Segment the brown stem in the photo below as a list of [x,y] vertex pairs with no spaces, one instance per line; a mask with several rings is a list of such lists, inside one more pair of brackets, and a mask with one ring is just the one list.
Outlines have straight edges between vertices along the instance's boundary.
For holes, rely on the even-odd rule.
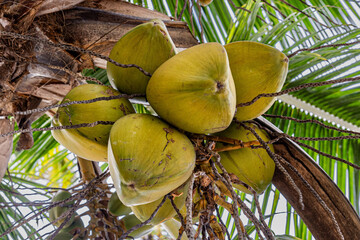
[[190,137],[193,140],[201,139],[206,140],[218,142],[221,142],[236,145],[241,145],[244,143],[240,140],[239,140],[231,138],[220,136],[216,136],[200,134],[191,134]]
[[360,135],[360,132],[353,131],[349,131],[338,127],[334,127],[330,126],[327,125],[318,120],[312,119],[300,119],[292,117],[279,115],[269,114],[264,114],[261,116],[268,118],[276,118],[288,120],[297,122],[302,123],[313,123],[321,126],[322,127],[340,132],[345,133]]
[[187,236],[189,240],[193,240],[194,238],[194,230],[192,226],[192,207],[193,203],[192,201],[193,195],[192,197],[193,191],[193,186],[195,177],[193,173],[190,179],[190,183],[188,193],[186,200],[186,212],[185,227],[185,231]]
[[98,176],[98,170],[95,168],[99,168],[98,164],[99,163],[88,160],[87,160],[78,156],[77,157],[78,161],[80,170],[81,176],[85,183],[88,183],[93,179]]
[[103,125],[112,125],[115,123],[111,121],[94,121],[96,122],[89,123],[85,123],[72,125],[58,126],[54,127],[36,128],[32,128],[22,129],[6,133],[7,134],[0,134],[0,138],[3,137],[9,136],[18,133],[30,132],[43,131],[57,130],[68,129],[72,129],[84,127],[93,127],[100,124]]
[[[265,229],[269,227],[266,225],[262,225],[262,223],[258,220],[254,214],[239,197],[235,192],[232,187],[231,183],[231,179],[225,168],[224,168],[220,162],[220,158],[219,154],[215,153],[214,155],[217,159],[216,163],[224,173],[224,177],[220,174],[215,166],[215,164],[211,162],[212,168],[216,177],[217,177],[225,184],[227,188],[231,193],[231,197],[234,203],[238,202],[237,203],[237,205],[243,210],[245,215],[253,222],[257,232],[258,232],[260,238],[261,234],[260,229],[265,235],[268,231]],[[274,240],[274,238],[271,234],[268,238]],[[234,220],[236,221],[236,217]],[[237,213],[236,211],[235,214]],[[239,234],[240,236],[240,231]]]
[[231,184],[231,180],[229,176],[226,171],[220,163],[220,155],[218,154],[215,155],[216,158],[216,162],[225,174],[225,177],[221,176],[217,170],[215,165],[211,160],[210,163],[216,176],[220,178],[224,183],[228,189],[231,193],[231,197],[233,200],[232,206],[234,215],[234,220],[236,228],[238,232],[239,239],[244,239],[245,232],[242,228],[239,220],[240,220],[239,214],[237,210],[237,204],[235,200],[238,197],[232,188]]
[[214,151],[219,152],[229,151],[236,150],[243,148],[245,148],[255,146],[260,146],[262,145],[258,142],[260,141],[255,140],[253,141],[251,141],[243,143],[240,145],[225,146],[220,148],[215,148]]

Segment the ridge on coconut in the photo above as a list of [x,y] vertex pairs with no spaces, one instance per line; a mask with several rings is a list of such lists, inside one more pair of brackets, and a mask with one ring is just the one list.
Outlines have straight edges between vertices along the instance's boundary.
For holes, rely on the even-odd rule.
[[236,96],[234,83],[229,66],[228,58],[224,47],[218,43],[205,43],[187,49],[179,53],[161,65],[153,74],[148,84],[146,92],[147,98],[150,104],[159,116],[171,124],[188,132],[204,134],[218,132],[224,130],[230,125],[235,113]]
[[193,145],[185,135],[164,122],[155,116],[144,114],[130,114],[119,119],[113,126],[110,133],[108,148],[108,160],[111,177],[113,180],[119,198],[124,205],[131,206],[149,203],[157,200],[181,185],[189,178],[193,171],[195,164],[195,151]]
[[[57,112],[52,121],[52,126],[68,126],[99,121],[107,121],[114,122],[126,114],[134,113],[135,111],[128,99],[121,98],[107,101],[99,101],[87,104],[74,104],[64,107],[58,109]],[[78,156],[88,160],[99,161],[107,161],[107,146],[111,125],[100,125],[102,124],[92,127],[85,127],[73,129],[52,130],[53,137],[63,146]],[[111,87],[92,84],[84,84],[73,88],[64,98],[61,103],[65,103],[73,101],[78,101],[89,100],[101,97],[107,97],[120,95],[120,93]]]
[[[110,53],[109,57],[116,62],[123,64],[134,64],[151,74],[164,62],[176,54],[176,48],[170,36],[164,23],[157,18],[146,23],[139,25],[128,32],[115,44]],[[136,93],[145,94],[147,85],[150,77],[139,71],[139,69],[133,67],[125,68],[117,66],[108,61],[106,70],[110,82],[113,87],[121,92],[129,94],[134,94]]]

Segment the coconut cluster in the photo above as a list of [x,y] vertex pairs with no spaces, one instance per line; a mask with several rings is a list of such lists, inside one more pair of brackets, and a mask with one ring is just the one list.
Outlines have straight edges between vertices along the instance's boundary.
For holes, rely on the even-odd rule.
[[[239,104],[250,101],[261,93],[269,93],[279,91],[282,87],[288,70],[288,58],[275,48],[259,43],[243,41],[231,43],[224,46],[218,43],[206,43],[178,52],[162,20],[152,20],[134,28],[126,34],[116,43],[109,56],[114,61],[123,64],[134,64],[142,68],[120,66],[111,62],[107,63],[107,72],[111,87],[91,84],[81,85],[74,88],[67,94],[62,102],[83,101],[104,97],[117,96],[121,94],[146,94],[146,99],[155,111],[154,115],[136,113],[128,99],[120,97],[105,101],[96,101],[84,104],[72,104],[59,109],[53,120],[53,126],[68,126],[94,122],[103,123],[95,126],[56,130],[52,132],[55,139],[75,154],[88,160],[108,162],[111,176],[116,189],[116,195],[110,200],[109,211],[116,215],[126,215],[133,213],[141,223],[148,219],[166,195],[171,194],[178,209],[183,209],[190,183],[189,179],[196,165],[196,151],[188,134],[210,134],[234,139],[246,142],[257,139],[249,130],[233,122],[234,117],[240,121],[251,120],[263,114],[274,102],[275,98],[263,98],[251,105],[237,108]],[[264,149],[255,149],[245,148],[232,151],[220,152],[221,162],[227,171],[259,193],[263,192],[271,181],[275,167],[273,162]],[[173,218],[177,214],[168,198],[144,232],[148,232],[153,226]],[[269,140],[267,133],[252,124],[245,125],[252,128],[266,141]],[[235,189],[250,192],[244,185],[234,184]],[[222,189],[220,182],[217,186]],[[218,143],[218,147],[225,146]]]

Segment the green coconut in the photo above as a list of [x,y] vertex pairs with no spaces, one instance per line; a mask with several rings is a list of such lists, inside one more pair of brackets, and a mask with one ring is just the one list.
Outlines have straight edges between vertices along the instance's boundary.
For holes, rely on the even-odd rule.
[[65,231],[59,231],[59,233],[52,239],[55,240],[71,240],[73,239],[73,235]]
[[[69,201],[62,205],[59,205],[50,209],[49,212],[49,220],[54,223],[52,224],[58,227],[63,223],[66,218],[66,217],[57,221],[54,220],[58,219],[62,214],[64,214],[69,211],[70,211],[71,207],[74,203],[74,201]],[[56,193],[56,194],[51,200],[53,203],[63,201],[71,197],[71,193],[67,191],[61,190]],[[64,226],[64,228],[68,227],[74,222],[75,214],[73,214],[69,220],[68,220]]]
[[[128,215],[121,219],[123,221],[125,228],[125,232],[137,225],[143,223],[138,219],[137,219],[135,215]],[[139,238],[148,234],[152,232],[153,226],[151,225],[145,225],[136,230],[131,232],[129,235],[131,237],[135,238]]]
[[[53,126],[66,126],[86,123],[90,123],[98,121],[107,121],[114,122],[124,115],[135,112],[130,101],[124,98],[107,101],[99,101],[87,104],[73,104],[65,107],[59,108],[52,122]],[[99,161],[107,161],[107,146],[110,130],[113,125],[104,125],[100,124],[93,127],[85,127],[73,129],[52,130],[52,134],[55,139],[73,153],[88,160]],[[92,84],[84,84],[73,88],[65,97],[61,103],[65,103],[73,101],[78,101],[89,100],[101,97],[108,97],[120,95],[120,93],[110,87]]]
[[[155,19],[140,25],[134,28],[122,37],[115,45],[111,51],[109,57],[119,63],[124,64],[135,64],[151,74],[164,62],[176,54],[176,48],[170,36],[164,23],[160,19]],[[125,68],[117,66],[109,62],[107,64],[107,75],[112,86],[122,92],[130,94],[137,93],[141,93],[145,94],[147,85],[150,77],[145,75],[138,69],[133,67],[129,68]]]
[[[271,182],[275,171],[275,164],[272,158],[268,154],[265,149],[260,148],[256,149],[246,148],[242,148],[242,149],[220,152],[221,162],[227,172],[235,174],[239,179],[241,181],[247,184],[259,194],[263,192]],[[257,138],[249,131],[240,126],[236,123],[232,123],[229,128],[224,131],[217,134],[219,136],[231,138],[247,142],[257,140]],[[254,124],[246,123],[246,125],[254,129],[259,136],[265,141],[270,141],[269,137],[265,131],[259,128]],[[233,184],[234,187],[246,193],[250,193],[252,192],[241,184]],[[270,150],[274,152],[272,144],[268,144]],[[216,144],[219,149],[224,146],[223,144]],[[221,172],[220,168],[218,172]]]
[[[240,41],[225,45],[229,60],[230,66],[236,89],[236,103],[238,104],[248,102],[252,100],[261,93],[272,93],[280,91],[282,88],[288,72],[288,57],[275,48],[261,43],[246,41]],[[271,106],[276,99],[273,97],[262,97],[253,104],[242,107],[237,107],[237,109],[235,117],[241,121],[251,120],[265,113]]]
[[159,199],[169,192],[183,184],[191,175],[195,165],[195,151],[193,146],[187,137],[158,118],[151,115],[143,114],[130,114],[119,119],[113,126],[110,133],[108,155],[110,172],[118,195],[121,201],[127,206],[131,206],[149,203]]
[[[163,200],[163,197],[157,200],[148,204],[132,206],[131,209],[135,215],[139,220],[143,222],[149,219],[152,214]],[[177,214],[174,208],[171,203],[171,199],[167,198],[164,203],[159,209],[156,215],[152,219],[149,224],[156,225],[163,222],[167,221],[173,217]],[[174,203],[178,209],[182,209],[185,204],[185,202],[187,195],[190,183],[189,179],[188,181],[182,185],[172,192],[173,199]]]
[[121,216],[130,214],[132,210],[128,207],[123,204],[120,200],[116,192],[114,192],[111,196],[108,205],[108,210],[112,215],[117,216]]
[[[76,235],[76,233],[80,233],[84,228],[84,226],[83,222],[80,217],[76,217],[73,223],[69,226],[65,228],[61,229],[54,239],[59,240],[70,240],[74,238],[72,237]],[[75,239],[77,240],[81,240],[84,238],[80,236],[83,234],[79,234],[81,235]]]
[[205,43],[190,48],[181,52],[161,65],[155,72],[149,81],[146,93],[148,101],[157,113],[165,120],[173,125],[186,131],[203,134],[204,133],[212,133],[221,131],[225,129],[230,125],[235,113],[236,97],[235,88],[230,69],[226,52],[222,45],[218,43]]
[[64,228],[61,230],[65,230],[69,232],[73,232],[72,233],[76,231],[82,230],[84,228],[84,224],[82,220],[79,216],[76,216],[73,223],[69,226],[65,228]]

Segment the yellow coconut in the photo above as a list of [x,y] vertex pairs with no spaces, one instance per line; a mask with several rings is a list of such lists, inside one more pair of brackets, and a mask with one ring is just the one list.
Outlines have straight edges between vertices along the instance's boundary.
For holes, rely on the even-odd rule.
[[[281,90],[287,75],[288,69],[288,58],[281,52],[275,48],[261,43],[246,41],[240,41],[225,45],[229,60],[231,70],[235,84],[236,90],[236,103],[238,104],[248,102],[252,100],[261,93],[273,93]],[[273,97],[263,97],[251,105],[242,107],[237,107],[236,118],[241,121],[251,120],[265,113],[271,106],[276,99]]]
[[195,46],[181,52],[170,59],[160,66],[155,72],[149,81],[146,93],[148,101],[157,113],[165,120],[175,126],[189,132],[198,133],[212,133],[221,131],[227,128],[230,124],[233,118],[235,111],[236,96],[234,84],[228,62],[226,51],[219,43],[208,43]]
[[199,1],[202,7],[203,6],[204,7],[210,4],[210,2],[211,4],[213,0],[199,0]]
[[[161,224],[161,225],[168,233],[172,239],[177,239],[179,235],[179,230],[182,226],[180,222],[174,219],[171,219],[167,221]],[[183,233],[180,239],[183,240],[188,240],[186,233]]]
[[[108,101],[99,101],[87,104],[75,104],[60,108],[58,110],[52,122],[53,126],[67,126],[100,121],[105,121],[114,122],[124,115],[135,112],[135,111],[128,99],[122,98]],[[107,161],[107,146],[110,130],[113,125],[104,125],[100,124],[93,127],[84,127],[73,129],[52,130],[52,134],[55,139],[73,153],[88,160],[99,161]],[[110,97],[119,95],[120,93],[110,87],[92,84],[84,84],[73,88],[65,97],[61,103],[65,103],[73,101],[78,101],[89,100],[101,97]]]
[[[253,188],[259,194],[263,192],[271,182],[272,178],[274,174],[275,166],[273,159],[268,154],[265,149],[260,148],[256,149],[246,148],[242,148],[242,149],[220,152],[221,162],[227,172],[235,174],[239,179],[241,181]],[[257,138],[249,131],[240,126],[236,123],[232,123],[229,128],[222,132],[218,133],[219,136],[231,138],[247,142],[257,140]],[[269,141],[269,137],[265,131],[260,129],[254,124],[246,123],[246,125],[254,129],[259,136],[265,141]],[[234,187],[246,193],[252,193],[247,188],[240,184],[233,184]],[[269,144],[270,151],[274,151],[273,146]],[[219,148],[225,146],[222,144],[216,144]]]
[[157,200],[184,183],[191,175],[195,165],[195,150],[189,139],[183,134],[178,131],[155,116],[144,114],[131,114],[123,117],[118,120],[111,129],[109,141],[109,165],[110,171],[119,199],[127,206],[131,206],[145,204]]
[[[111,51],[109,57],[119,63],[124,64],[135,64],[151,74],[164,62],[176,54],[176,48],[168,32],[164,23],[161,20],[155,19],[140,25],[134,28],[122,37],[115,45]],[[150,78],[136,68],[125,68],[117,66],[112,63],[108,62],[107,67],[107,75],[112,86],[122,92],[130,94],[137,93],[145,93],[147,84]]]

